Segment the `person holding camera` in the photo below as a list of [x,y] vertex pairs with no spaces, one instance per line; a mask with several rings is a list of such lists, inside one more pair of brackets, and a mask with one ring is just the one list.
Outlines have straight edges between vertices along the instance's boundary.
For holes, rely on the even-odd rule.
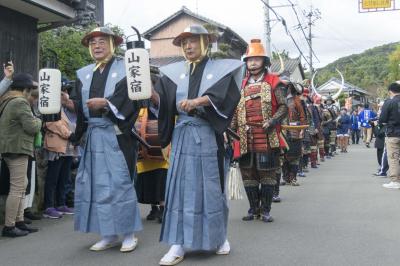
[[389,166],[389,176],[391,180],[390,183],[384,184],[383,185],[384,188],[393,189],[400,189],[400,165],[399,161],[400,157],[400,112],[399,108],[400,102],[400,80],[389,85],[388,89],[389,91],[390,99],[385,102],[382,108],[380,117],[379,118],[379,126],[386,126],[386,137],[385,142],[387,151],[387,155]]
[[4,77],[0,82],[0,97],[6,92],[12,83],[12,79],[14,72],[14,67],[12,62],[11,61],[6,64],[3,64],[3,67]]

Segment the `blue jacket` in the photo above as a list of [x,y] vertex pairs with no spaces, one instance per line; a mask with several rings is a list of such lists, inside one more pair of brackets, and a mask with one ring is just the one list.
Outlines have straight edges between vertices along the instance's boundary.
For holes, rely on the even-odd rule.
[[351,129],[354,130],[359,130],[359,124],[358,126],[359,119],[358,115],[351,115]]
[[359,120],[361,123],[361,127],[370,128],[371,128],[371,125],[369,123],[370,120],[376,117],[376,113],[368,109],[364,109],[359,115]]
[[348,134],[348,132],[351,127],[351,120],[350,116],[346,114],[347,115],[340,116],[339,121],[337,132],[339,134]]

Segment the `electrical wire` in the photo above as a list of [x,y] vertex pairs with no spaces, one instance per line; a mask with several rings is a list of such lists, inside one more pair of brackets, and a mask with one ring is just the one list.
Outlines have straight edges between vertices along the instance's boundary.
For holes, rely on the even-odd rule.
[[295,40],[293,36],[289,30],[286,23],[286,20],[280,15],[269,5],[263,0],[260,0],[267,8],[273,12],[277,19],[278,20],[280,21],[285,29],[286,33],[291,39],[295,46],[299,52],[301,57],[305,60],[308,65],[311,65]]
[[312,52],[312,53],[319,63],[320,63],[320,61],[319,59],[312,48],[310,42],[311,41],[307,38],[306,33],[305,33],[301,23],[297,12],[292,1],[291,0],[287,0],[290,4],[293,11],[296,17],[298,23],[298,27],[301,31],[302,32],[305,39],[308,45]]

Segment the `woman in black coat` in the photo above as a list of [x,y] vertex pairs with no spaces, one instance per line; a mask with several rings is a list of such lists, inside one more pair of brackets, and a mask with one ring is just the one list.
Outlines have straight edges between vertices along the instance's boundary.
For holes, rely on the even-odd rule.
[[383,152],[384,151],[385,141],[385,131],[384,127],[379,127],[376,122],[378,121],[374,121],[373,127],[373,131],[375,138],[375,147],[377,150],[377,156],[378,164],[381,165]]

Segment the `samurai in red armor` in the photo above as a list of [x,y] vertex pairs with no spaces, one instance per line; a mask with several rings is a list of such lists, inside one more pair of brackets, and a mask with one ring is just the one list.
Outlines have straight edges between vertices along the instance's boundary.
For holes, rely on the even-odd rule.
[[298,129],[294,127],[306,124],[306,119],[305,115],[304,108],[301,102],[300,95],[302,93],[302,89],[300,85],[292,83],[289,83],[288,88],[287,102],[288,108],[288,112],[287,123],[290,128],[285,131],[286,137],[289,147],[289,148],[285,153],[285,158],[283,166],[283,177],[286,182],[290,185],[294,186],[298,186],[297,179],[297,175],[299,168],[300,159],[302,156],[302,141],[304,137],[304,129]]
[[249,45],[244,60],[246,63],[246,76],[242,83],[241,94],[241,98],[232,121],[232,127],[238,134],[240,139],[235,146],[235,156],[238,160],[246,192],[250,206],[248,213],[243,219],[245,221],[253,220],[259,218],[266,223],[274,221],[270,214],[274,188],[277,182],[275,173],[280,167],[279,157],[281,149],[286,145],[284,140],[280,134],[280,127],[281,121],[287,116],[287,108],[285,96],[285,86],[281,81],[278,76],[267,72],[270,65],[270,58],[266,56],[265,50],[259,39],[253,39]]

